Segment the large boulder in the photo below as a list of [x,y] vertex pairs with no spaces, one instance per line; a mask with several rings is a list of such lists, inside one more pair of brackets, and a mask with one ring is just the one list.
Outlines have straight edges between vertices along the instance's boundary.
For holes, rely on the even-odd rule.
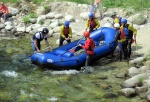
[[13,17],[14,16],[17,15],[19,12],[20,11],[16,8],[10,7],[8,7],[9,11]]
[[129,22],[140,25],[144,23],[145,23],[146,19],[146,18],[142,13],[138,13],[134,15],[129,17],[128,20]]

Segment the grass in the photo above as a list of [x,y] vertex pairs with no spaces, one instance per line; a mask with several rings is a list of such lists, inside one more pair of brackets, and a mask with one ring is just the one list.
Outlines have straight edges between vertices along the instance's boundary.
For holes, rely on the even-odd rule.
[[[103,0],[103,6],[107,7],[108,8],[121,7],[125,8],[134,7],[136,11],[137,10],[141,10],[145,8],[150,8],[150,4],[149,0]],[[49,2],[58,1],[68,1],[84,4],[90,4],[91,1],[95,1],[93,0],[48,0]],[[31,1],[37,4],[40,4],[44,2],[46,0],[25,0],[27,1]],[[7,2],[16,3],[20,1],[18,0],[1,0],[1,1],[6,3]]]

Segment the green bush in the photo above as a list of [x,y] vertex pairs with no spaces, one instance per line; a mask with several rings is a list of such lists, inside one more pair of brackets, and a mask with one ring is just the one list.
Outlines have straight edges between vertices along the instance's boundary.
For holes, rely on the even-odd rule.
[[27,16],[23,18],[24,23],[26,23],[26,24],[30,23],[30,21],[29,16],[28,18]]
[[29,18],[37,18],[37,15],[34,13],[29,13],[28,17],[29,15]]
[[40,20],[39,23],[41,25],[45,24],[44,23],[44,20]]

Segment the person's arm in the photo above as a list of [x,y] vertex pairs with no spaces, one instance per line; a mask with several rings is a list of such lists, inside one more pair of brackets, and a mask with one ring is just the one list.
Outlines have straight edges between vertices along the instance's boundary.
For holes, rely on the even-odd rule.
[[95,21],[97,25],[96,24],[96,29],[100,27],[100,24],[98,20],[96,18]]
[[134,37],[134,39],[136,39],[137,31],[138,30],[134,28],[132,24],[130,24],[128,28],[129,30],[133,31]]
[[39,51],[40,53],[40,51],[37,45],[37,40],[34,40],[34,45],[38,53]]
[[72,38],[72,29],[73,28],[69,27],[69,38]]
[[85,45],[82,45],[81,47],[87,50],[89,49],[91,45],[89,40],[86,40]]
[[61,26],[60,29],[60,36],[64,38],[65,38],[65,37],[63,33],[64,26]]
[[89,19],[87,19],[86,24],[86,29],[84,30],[87,30],[89,26]]

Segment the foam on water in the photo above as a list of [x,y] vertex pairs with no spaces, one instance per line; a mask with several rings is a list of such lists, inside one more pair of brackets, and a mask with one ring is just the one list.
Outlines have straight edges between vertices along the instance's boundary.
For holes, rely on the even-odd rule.
[[80,72],[76,70],[64,70],[62,71],[50,71],[50,73],[54,75],[57,74],[78,74]]
[[18,76],[18,74],[14,71],[10,71],[6,70],[0,73],[8,77],[14,77],[14,78]]

